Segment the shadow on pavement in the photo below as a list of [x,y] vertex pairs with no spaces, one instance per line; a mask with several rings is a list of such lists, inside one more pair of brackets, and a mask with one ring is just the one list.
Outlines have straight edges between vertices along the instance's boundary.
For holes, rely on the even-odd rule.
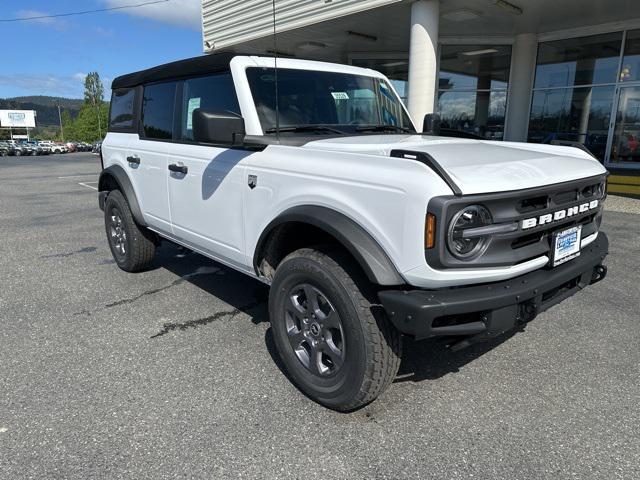
[[[241,312],[249,316],[255,325],[268,321],[268,287],[257,281],[198,254],[165,243],[159,250],[153,268],[165,268],[180,277],[181,281],[187,281],[226,303],[232,308],[228,311],[215,312],[209,317],[179,324],[165,325],[165,329],[154,336],[160,336],[173,330],[189,328],[215,321],[218,317],[231,316]],[[456,373],[464,366],[506,341],[518,332],[515,330],[485,342],[476,344],[458,352],[451,351],[443,342],[436,339],[418,341],[405,337],[403,343],[403,359],[395,382],[415,382],[437,379],[451,373]],[[265,334],[265,345],[274,362],[288,379],[288,375],[277,354],[272,332],[270,327]]]

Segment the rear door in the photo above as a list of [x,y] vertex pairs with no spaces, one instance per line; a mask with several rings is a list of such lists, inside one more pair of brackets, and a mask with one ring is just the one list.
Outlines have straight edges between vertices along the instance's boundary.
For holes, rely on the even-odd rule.
[[142,96],[139,135],[130,142],[128,151],[127,160],[130,178],[132,179],[145,220],[151,226],[159,230],[171,233],[171,222],[168,189],[168,147],[173,138],[174,122],[174,108],[177,92],[178,82],[164,82],[144,86]]
[[206,110],[240,112],[231,74],[229,72],[183,80],[176,109],[178,117],[177,142],[168,146],[168,165],[172,170],[168,176],[173,234],[184,243],[198,248],[209,255],[243,270],[247,270],[244,254],[244,242],[242,188],[247,188],[243,160],[251,153],[246,151],[200,144],[194,141],[192,119],[193,111],[198,108]]

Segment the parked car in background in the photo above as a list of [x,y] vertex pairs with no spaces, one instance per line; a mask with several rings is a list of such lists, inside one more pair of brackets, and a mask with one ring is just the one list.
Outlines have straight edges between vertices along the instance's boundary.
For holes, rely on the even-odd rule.
[[43,153],[43,154],[47,155],[52,153],[51,144],[51,142],[41,141],[37,141],[38,146],[42,149]]
[[52,148],[52,153],[59,154],[65,153],[69,152],[65,144],[59,143],[55,142],[57,143],[53,143]]
[[22,142],[30,149],[31,155],[39,155],[37,156],[46,155],[50,153],[50,152],[46,150],[41,146],[39,144],[37,141],[28,141],[26,142]]
[[12,143],[12,145],[15,150],[15,155],[18,156],[23,156],[31,154],[30,153],[30,149],[24,144],[20,144],[22,143],[14,142],[16,143]]
[[16,150],[15,150],[14,146],[6,142],[0,142],[0,156],[11,156],[15,155]]
[[65,145],[67,149],[68,152],[75,152],[77,149],[76,143],[72,142],[67,142]]
[[93,145],[92,152],[92,153],[97,154],[101,154],[101,150],[102,142],[97,142]]

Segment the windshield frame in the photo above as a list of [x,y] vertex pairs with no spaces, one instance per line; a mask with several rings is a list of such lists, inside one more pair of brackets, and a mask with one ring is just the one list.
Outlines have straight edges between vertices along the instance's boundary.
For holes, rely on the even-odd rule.
[[[367,122],[347,124],[343,123],[328,123],[302,122],[293,124],[283,123],[281,118],[278,132],[275,128],[275,122],[268,124],[258,110],[256,99],[255,85],[252,81],[250,71],[259,69],[265,73],[275,72],[274,66],[254,65],[245,65],[244,70],[246,85],[260,130],[260,136],[273,136],[279,134],[285,136],[328,136],[332,137],[341,136],[384,135],[396,134],[407,135],[417,135],[417,130],[406,106],[389,80],[383,75],[375,71],[362,69],[362,73],[321,68],[302,68],[293,65],[279,66],[277,70],[282,79],[282,72],[290,72],[297,71],[311,73],[316,73],[320,75],[329,74],[352,77],[360,77],[359,80],[370,80],[374,97],[376,115],[378,119],[377,123]],[[383,93],[376,93],[381,84],[386,91],[386,96],[399,108],[397,116],[398,121],[394,124],[382,118],[384,106],[379,98]],[[279,98],[282,99],[282,94],[279,90]],[[318,127],[317,131],[312,130],[314,126]],[[393,112],[386,111],[393,117]],[[295,127],[301,127],[297,132]],[[282,81],[279,79],[279,87]],[[397,127],[394,132],[393,127]]]

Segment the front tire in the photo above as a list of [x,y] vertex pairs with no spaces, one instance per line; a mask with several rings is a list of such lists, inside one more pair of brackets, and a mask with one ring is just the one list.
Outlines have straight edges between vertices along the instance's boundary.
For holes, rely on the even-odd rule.
[[278,267],[270,290],[269,309],[276,347],[289,375],[298,388],[315,401],[329,408],[340,411],[352,411],[369,403],[378,397],[394,379],[399,367],[401,358],[401,340],[399,332],[391,325],[384,311],[375,305],[376,297],[370,284],[354,260],[343,251],[330,249],[301,249],[287,256]]
[[105,228],[110,249],[117,264],[122,270],[129,272],[137,272],[147,269],[155,256],[155,239],[153,233],[135,222],[128,203],[123,194],[118,190],[113,190],[108,195],[105,204]]

